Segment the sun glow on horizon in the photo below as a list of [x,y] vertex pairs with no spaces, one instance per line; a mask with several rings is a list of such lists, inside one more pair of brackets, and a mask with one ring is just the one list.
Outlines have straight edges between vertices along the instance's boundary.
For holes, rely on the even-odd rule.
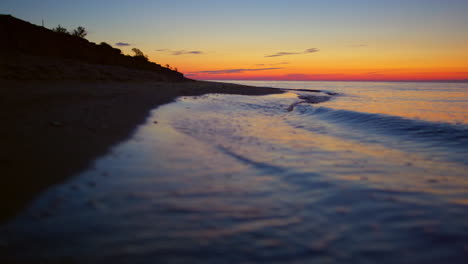
[[132,48],[138,48],[148,55],[150,60],[162,65],[168,64],[194,79],[231,80],[279,80],[418,81],[459,81],[468,80],[468,14],[468,1],[414,0],[377,1],[363,0],[350,1],[340,0],[295,0],[289,1],[263,0],[253,1],[241,0],[233,2],[209,0],[201,1],[182,0],[178,1],[142,0],[136,4],[130,1],[120,1],[118,5],[109,0],[52,3],[48,1],[40,4],[32,0],[8,0],[0,2],[0,10],[39,25],[44,18],[48,28],[60,24],[70,29],[83,24],[89,31],[88,40],[98,43],[106,41],[130,55]]
[[329,72],[309,74],[275,74],[272,70],[262,73],[255,72],[249,73],[235,73],[213,74],[205,73],[185,74],[186,77],[195,79],[206,80],[264,80],[287,81],[468,81],[468,73],[466,72],[442,71],[438,70],[422,72],[411,71],[407,70],[393,71],[358,72],[338,73]]

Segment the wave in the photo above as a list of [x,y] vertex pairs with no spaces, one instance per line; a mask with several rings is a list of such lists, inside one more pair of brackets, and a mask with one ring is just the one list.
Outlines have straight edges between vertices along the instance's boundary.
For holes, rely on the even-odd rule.
[[383,114],[368,113],[346,110],[342,110],[323,107],[304,106],[296,108],[299,114],[313,116],[330,123],[340,126],[345,126],[349,129],[357,130],[365,134],[379,134],[387,136],[394,136],[418,142],[424,142],[428,144],[432,147],[444,147],[455,148],[464,153],[468,153],[468,126],[460,124],[454,124],[411,119],[395,116]]

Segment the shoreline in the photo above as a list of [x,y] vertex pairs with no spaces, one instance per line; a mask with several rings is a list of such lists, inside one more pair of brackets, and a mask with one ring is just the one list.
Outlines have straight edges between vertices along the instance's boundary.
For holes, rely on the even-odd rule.
[[42,191],[52,185],[60,183],[90,166],[95,159],[105,154],[116,144],[129,138],[140,124],[144,123],[151,111],[159,106],[173,101],[180,96],[194,96],[212,93],[248,95],[262,95],[282,93],[280,89],[247,86],[234,84],[202,81],[178,82],[153,82],[79,81],[64,80],[60,81],[32,81],[0,80],[0,91],[3,95],[0,99],[0,114],[2,118],[2,127],[0,139],[3,150],[0,155],[0,164],[3,169],[1,200],[0,222],[4,222],[15,216],[19,212]]

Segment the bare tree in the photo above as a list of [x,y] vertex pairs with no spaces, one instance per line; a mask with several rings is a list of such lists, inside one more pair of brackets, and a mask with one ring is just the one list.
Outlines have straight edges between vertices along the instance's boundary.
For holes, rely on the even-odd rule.
[[65,34],[69,34],[69,33],[66,28],[64,28],[59,24],[57,27],[52,29],[52,31]]
[[84,27],[79,26],[78,28],[74,29],[72,35],[75,36],[82,38],[86,38],[85,37],[87,34],[88,33]]

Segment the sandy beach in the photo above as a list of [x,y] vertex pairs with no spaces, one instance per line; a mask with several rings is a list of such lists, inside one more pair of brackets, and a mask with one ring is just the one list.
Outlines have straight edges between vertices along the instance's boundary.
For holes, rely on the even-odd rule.
[[0,155],[0,165],[2,169],[2,178],[0,222],[9,219],[17,213],[41,191],[53,184],[59,183],[91,165],[94,159],[104,154],[114,145],[130,137],[137,126],[145,121],[151,109],[174,100],[178,96],[202,95],[208,93],[227,93],[257,95],[282,92],[277,89],[256,88],[238,85],[194,81],[186,78],[178,71],[150,61],[145,57],[124,55],[120,50],[105,43],[98,44],[90,42],[85,39],[55,32],[8,15],[0,15],[0,31],[7,36],[7,41],[0,43],[0,103],[1,127],[0,144],[3,150]]
[[277,89],[260,88],[229,84],[196,81],[184,82],[156,82],[76,81],[72,80],[26,81],[0,80],[1,94],[0,100],[2,126],[0,138],[2,149],[0,160],[2,171],[1,210],[0,220],[5,221],[13,216],[41,191],[53,184],[59,183],[91,165],[94,159],[104,154],[114,145],[128,138],[139,124],[145,121],[150,110],[158,106],[172,101],[179,96],[191,96],[209,93],[226,93],[250,95],[259,95],[282,92]]
[[0,1],[0,219],[0,263],[92,264],[165,263],[215,264],[224,263],[276,264],[291,263],[468,264],[468,59],[468,1],[274,1],[17,1]]

